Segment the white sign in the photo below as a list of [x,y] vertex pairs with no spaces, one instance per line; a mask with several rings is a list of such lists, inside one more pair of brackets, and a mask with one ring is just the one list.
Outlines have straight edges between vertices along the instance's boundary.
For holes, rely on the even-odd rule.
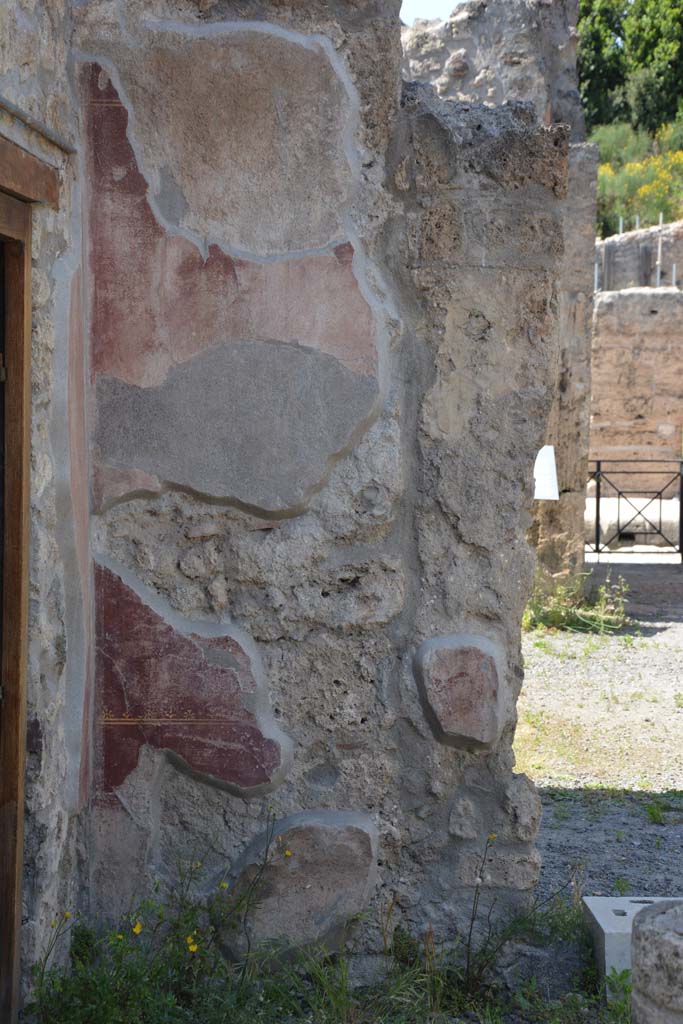
[[554,447],[546,444],[539,452],[536,458],[534,468],[534,477],[535,489],[534,498],[538,500],[559,500],[559,492]]

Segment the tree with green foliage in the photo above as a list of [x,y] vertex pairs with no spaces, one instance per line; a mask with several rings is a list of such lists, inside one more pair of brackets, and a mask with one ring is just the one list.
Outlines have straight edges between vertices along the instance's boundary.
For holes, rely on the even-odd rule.
[[626,65],[626,90],[632,124],[654,135],[663,124],[675,118],[682,97],[683,79],[683,0],[630,0],[623,24],[623,43]]
[[579,39],[578,64],[581,96],[588,127],[610,123],[625,116],[626,112],[625,88],[626,76],[626,64],[623,43],[623,28],[627,5],[625,0],[580,0],[580,11],[578,27]]
[[579,64],[580,91],[589,128],[622,120],[630,120],[634,127],[644,129],[653,135],[665,124],[676,116],[683,87],[683,0],[580,0],[579,35]]

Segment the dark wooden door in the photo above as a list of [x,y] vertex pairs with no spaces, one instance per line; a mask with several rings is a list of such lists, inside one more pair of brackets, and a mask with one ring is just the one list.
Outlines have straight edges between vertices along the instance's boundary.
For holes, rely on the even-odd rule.
[[0,626],[0,1023],[12,1024],[17,1018],[24,819],[24,787],[26,740],[26,686],[28,587],[31,310],[30,298],[31,206],[0,192],[0,310],[2,361],[0,368],[0,581],[2,588]]

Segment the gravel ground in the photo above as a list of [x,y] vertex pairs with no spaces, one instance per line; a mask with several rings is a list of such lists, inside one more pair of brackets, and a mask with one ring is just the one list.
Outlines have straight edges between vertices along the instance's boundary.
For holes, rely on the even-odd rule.
[[567,633],[526,635],[523,641],[527,675],[519,705],[519,724],[515,746],[518,769],[532,776],[541,791],[544,809],[539,845],[544,861],[540,890],[544,894],[560,887],[578,866],[585,895],[683,895],[683,567],[676,562],[655,564],[624,564],[594,567],[597,578],[622,575],[630,587],[628,611],[636,623],[628,633],[606,637]]

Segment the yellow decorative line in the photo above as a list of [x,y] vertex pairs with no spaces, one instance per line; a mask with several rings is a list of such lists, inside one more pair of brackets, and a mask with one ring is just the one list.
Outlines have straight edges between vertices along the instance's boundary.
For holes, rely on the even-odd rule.
[[194,725],[207,724],[243,724],[242,719],[221,719],[217,718],[201,719],[175,718],[100,718],[100,724],[105,725],[137,725],[141,724],[152,725],[177,724],[190,724]]

